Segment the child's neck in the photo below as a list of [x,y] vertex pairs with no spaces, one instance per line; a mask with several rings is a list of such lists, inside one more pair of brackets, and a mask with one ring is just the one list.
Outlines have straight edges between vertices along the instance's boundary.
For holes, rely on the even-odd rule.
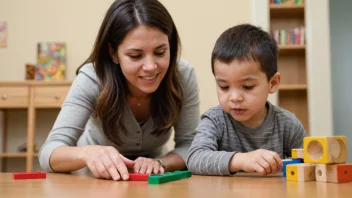
[[261,125],[264,121],[268,113],[268,109],[269,107],[266,102],[266,104],[265,107],[253,117],[250,120],[242,122],[241,123],[245,126],[249,128],[256,128]]

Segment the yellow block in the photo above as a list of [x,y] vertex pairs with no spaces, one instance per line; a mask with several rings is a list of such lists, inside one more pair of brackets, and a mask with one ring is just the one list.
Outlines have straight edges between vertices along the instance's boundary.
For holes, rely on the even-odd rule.
[[303,163],[299,164],[291,164],[286,166],[286,180],[289,181],[315,181],[315,164],[308,164]]
[[292,149],[291,152],[291,157],[294,158],[298,158],[303,159],[304,157],[304,149]]
[[298,181],[298,167],[296,166],[287,165],[286,168],[286,180],[289,181]]
[[307,163],[330,164],[333,163],[343,163],[347,161],[347,140],[346,136],[332,136],[328,137],[304,137],[304,162]]

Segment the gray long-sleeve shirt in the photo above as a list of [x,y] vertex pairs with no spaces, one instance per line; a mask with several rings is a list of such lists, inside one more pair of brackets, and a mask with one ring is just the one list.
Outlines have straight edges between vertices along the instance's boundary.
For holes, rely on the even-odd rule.
[[230,175],[229,164],[231,157],[237,152],[248,152],[259,149],[265,149],[277,152],[282,159],[291,156],[291,148],[301,148],[303,145],[303,137],[307,135],[302,125],[295,115],[279,107],[273,105],[267,101],[268,113],[262,124],[256,128],[247,128],[239,122],[233,119],[233,117],[224,111],[220,105],[209,110],[202,115],[200,123],[196,130],[196,136],[188,152],[187,164],[188,168],[195,174],[208,175]]
[[[123,155],[129,158],[135,158],[141,156],[153,158],[166,154],[166,144],[171,134],[171,130],[167,133],[157,136],[151,134],[154,124],[150,117],[141,127],[134,117],[130,108],[126,104],[126,110],[123,117],[127,134],[119,133],[118,134],[123,143],[122,145],[117,145],[108,140],[104,134],[100,120],[92,116],[93,115],[97,99],[100,93],[99,84],[94,68],[92,64],[88,64],[83,66],[74,81],[63,104],[60,112],[53,127],[39,153],[39,159],[41,167],[46,171],[52,171],[49,162],[50,157],[53,150],[60,146],[104,145],[114,147]],[[177,65],[181,75],[181,84],[184,96],[182,108],[178,120],[174,126],[175,136],[175,148],[172,152],[178,154],[186,161],[187,153],[195,134],[195,129],[199,122],[200,117],[199,108],[199,93],[196,76],[193,67],[186,61],[180,60]]]

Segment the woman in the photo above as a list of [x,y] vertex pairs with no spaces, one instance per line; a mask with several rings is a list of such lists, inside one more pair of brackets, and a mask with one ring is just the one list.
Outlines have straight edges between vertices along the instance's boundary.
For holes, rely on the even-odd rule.
[[[92,52],[89,58],[80,68],[54,125],[45,143],[40,150],[39,158],[41,166],[45,171],[62,172],[70,172],[87,167],[95,177],[116,180],[128,180],[128,169],[144,174],[157,173],[184,169],[187,152],[195,135],[194,130],[199,122],[199,99],[197,82],[193,67],[184,61],[178,61],[178,56],[180,43],[178,33],[171,16],[163,5],[155,0],[116,0],[108,10],[102,23]],[[172,126],[175,131],[175,149],[169,153],[165,152],[167,142],[170,136]]]

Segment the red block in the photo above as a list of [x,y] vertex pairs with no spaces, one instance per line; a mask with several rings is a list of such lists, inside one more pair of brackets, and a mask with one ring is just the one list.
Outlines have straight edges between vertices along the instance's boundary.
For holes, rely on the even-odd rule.
[[149,174],[145,174],[133,173],[129,173],[129,180],[134,181],[148,181]]
[[13,173],[13,178],[14,180],[21,179],[45,179],[46,177],[46,173],[44,172],[15,172],[17,173]]

